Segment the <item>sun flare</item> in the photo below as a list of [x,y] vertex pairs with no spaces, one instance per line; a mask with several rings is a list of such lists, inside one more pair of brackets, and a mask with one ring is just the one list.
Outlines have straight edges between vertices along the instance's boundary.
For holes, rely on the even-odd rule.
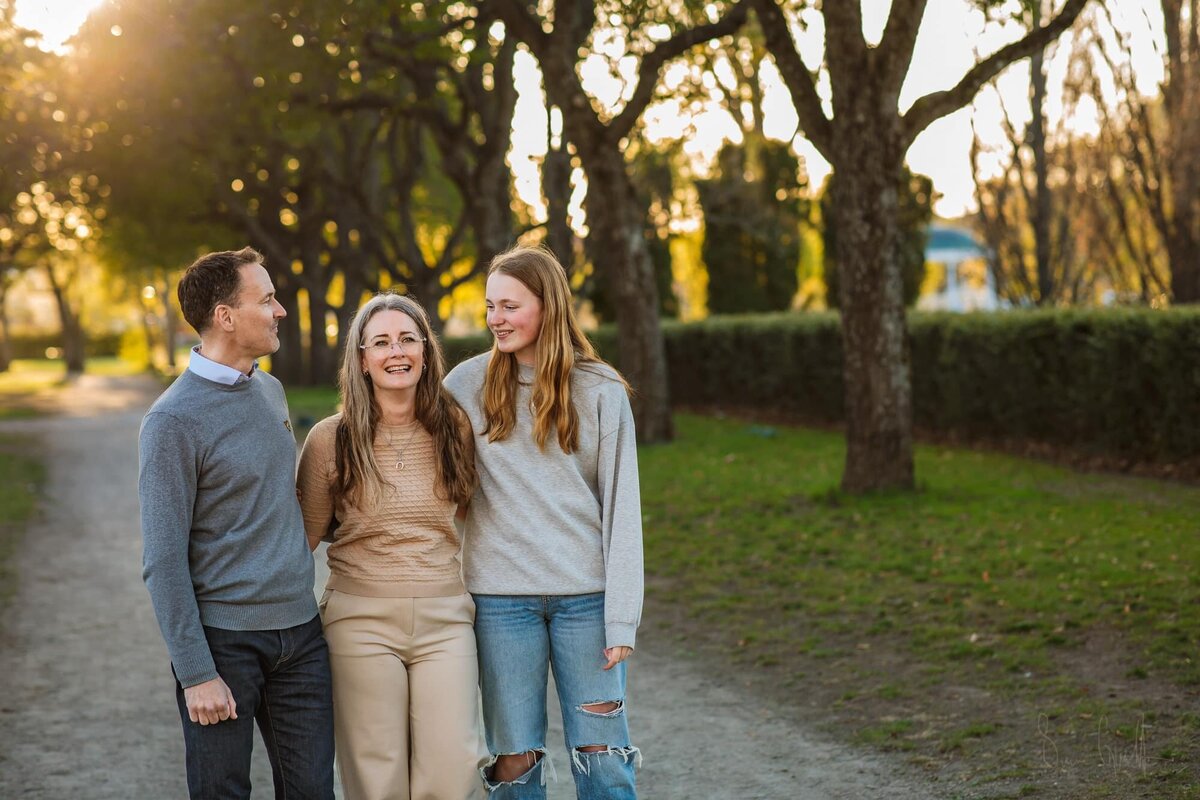
[[15,19],[17,25],[36,31],[42,35],[40,46],[47,50],[61,52],[66,42],[80,27],[90,12],[102,4],[106,0],[17,0]]

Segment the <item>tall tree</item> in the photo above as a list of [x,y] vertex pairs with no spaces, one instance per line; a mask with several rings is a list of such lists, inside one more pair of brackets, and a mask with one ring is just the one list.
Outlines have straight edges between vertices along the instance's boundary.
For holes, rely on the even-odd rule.
[[[1046,108],[1048,95],[1047,50],[1034,53],[1030,58],[1029,121],[1021,130],[1014,122],[1006,104],[1001,100],[1008,158],[1002,175],[986,179],[980,172],[979,155],[984,148],[977,131],[972,140],[971,161],[979,209],[978,222],[992,255],[992,268],[999,293],[1014,303],[1044,305],[1083,300],[1094,271],[1088,270],[1077,248],[1072,221],[1081,211],[1078,204],[1083,198],[1076,190],[1069,159],[1076,155],[1069,132],[1061,121],[1056,131],[1048,131]],[[1041,26],[1046,0],[1021,0],[1014,11],[1005,6],[1002,13],[1029,32]],[[975,5],[986,13],[992,4],[987,0],[976,0]],[[1078,94],[1068,81],[1063,94]]]
[[[1070,142],[1069,173],[1080,201],[1072,222],[1081,260],[1097,270],[1099,279],[1108,284],[1113,302],[1152,305],[1167,300],[1170,295],[1170,260],[1153,216],[1145,200],[1149,177],[1161,173],[1156,159],[1149,175],[1143,174],[1143,167],[1151,162],[1129,157],[1142,139],[1142,119],[1130,116],[1120,94],[1139,94],[1128,69],[1116,69],[1107,50],[1111,46],[1114,30],[1105,27],[1104,13],[1093,13],[1077,41],[1069,70],[1067,99],[1073,106],[1086,99],[1099,113],[1100,128],[1095,135],[1075,136]],[[1117,101],[1103,87],[1106,77],[1115,77]],[[1146,157],[1158,156],[1157,147],[1143,152]],[[1128,60],[1127,41],[1120,46]]]
[[1158,97],[1146,97],[1138,88],[1131,57],[1132,47],[1129,34],[1114,24],[1106,7],[1096,27],[1106,26],[1112,35],[1095,35],[1097,72],[1103,69],[1115,84],[1115,98],[1107,99],[1099,81],[1094,82],[1092,94],[1100,111],[1104,136],[1119,147],[1119,155],[1109,165],[1112,178],[1132,188],[1131,200],[1148,217],[1168,256],[1170,298],[1176,304],[1200,303],[1200,5],[1194,0],[1160,0],[1164,26],[1163,76]]
[[708,272],[708,310],[714,314],[782,310],[789,308],[798,287],[798,271],[801,253],[800,226],[804,211],[798,178],[799,163],[787,144],[762,139],[753,150],[743,145],[727,144],[718,155],[719,172],[713,179],[696,182],[704,217],[704,239],[701,252]]
[[[61,324],[62,350],[68,374],[82,373],[85,365],[85,333],[80,319],[84,300],[78,276],[95,265],[90,256],[103,212],[98,203],[99,180],[85,171],[81,163],[92,146],[86,112],[77,107],[78,81],[71,65],[59,56],[39,52],[33,45],[36,35],[13,26],[11,3],[0,0],[0,79],[5,82],[0,107],[4,146],[0,154],[0,267],[5,273],[0,282],[0,324],[7,348],[7,319],[2,298],[17,271],[37,269],[46,279],[53,295]],[[8,359],[0,347],[0,361]]]
[[40,105],[37,89],[30,77],[48,57],[29,44],[33,33],[18,28],[13,19],[15,9],[12,0],[0,0],[0,85],[5,88],[0,94],[0,132],[4,133],[0,152],[0,372],[8,371],[12,358],[8,321],[7,292],[28,263],[22,256],[28,245],[29,228],[34,221],[22,208],[17,198],[37,179],[33,172],[33,164],[39,157],[37,150],[40,137],[32,128],[41,124],[35,109]]
[[817,86],[817,72],[806,67],[791,33],[789,14],[776,0],[750,0],[758,15],[768,47],[791,94],[805,135],[832,166],[839,179],[839,202],[833,211],[837,227],[848,451],[841,486],[849,492],[914,487],[912,436],[912,390],[901,272],[895,256],[899,213],[898,189],[906,151],[919,133],[935,120],[965,106],[986,82],[1011,63],[1039,52],[1072,24],[1088,0],[1069,0],[1049,22],[975,64],[953,88],[920,97],[902,114],[898,98],[910,66],[917,33],[926,10],[927,0],[893,0],[880,43],[872,48],[864,37],[861,5],[853,0],[820,4],[825,30],[824,66],[829,76],[832,116],[825,113]]
[[696,94],[712,94],[741,130],[741,143],[727,143],[718,154],[715,177],[695,183],[704,216],[702,255],[708,275],[708,311],[716,313],[789,309],[796,294],[802,253],[801,222],[810,213],[803,196],[800,163],[787,142],[773,141],[766,136],[761,72],[768,55],[759,22],[752,18],[733,35],[715,46],[693,51],[699,69],[690,71]]
[[[541,66],[548,102],[562,110],[565,136],[576,149],[588,180],[587,215],[598,269],[608,283],[616,305],[619,363],[637,391],[633,402],[639,440],[651,443],[672,438],[665,352],[658,315],[659,305],[654,268],[644,232],[647,210],[640,201],[625,158],[624,143],[655,93],[662,67],[672,59],[709,40],[729,35],[745,21],[745,4],[706,4],[697,21],[676,19],[675,8],[647,2],[628,3],[561,0],[552,4],[512,0],[492,0],[483,5],[531,50]],[[637,84],[618,112],[604,111],[585,89],[577,68],[581,52],[594,45],[593,30],[601,13],[606,21],[619,20],[626,43],[639,57]]]

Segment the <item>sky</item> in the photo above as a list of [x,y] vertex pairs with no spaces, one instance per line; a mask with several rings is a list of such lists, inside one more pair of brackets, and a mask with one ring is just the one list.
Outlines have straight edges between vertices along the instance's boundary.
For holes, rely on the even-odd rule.
[[67,39],[76,32],[91,11],[105,0],[17,0],[15,20],[18,25],[42,32],[43,44],[47,49],[60,50]]
[[[940,197],[934,211],[945,218],[959,217],[974,210],[974,190],[969,161],[972,117],[984,143],[1004,151],[1000,97],[1018,125],[1028,120],[1028,61],[1005,70],[994,87],[985,88],[971,105],[930,125],[916,140],[907,155],[910,169],[930,176]],[[902,109],[924,94],[952,87],[977,59],[1020,37],[1018,28],[986,22],[967,0],[930,0],[918,36],[912,65],[901,95]],[[525,52],[517,58],[516,77],[519,96],[511,160],[519,194],[542,214],[536,164],[546,152],[547,115],[538,86],[539,77],[535,60]],[[671,107],[650,107],[645,118],[650,139],[677,137],[691,129],[686,149],[699,162],[710,162],[726,138],[737,140],[741,136],[731,118],[715,109],[699,119],[684,119]],[[60,50],[90,12],[105,0],[16,0],[16,23],[41,31],[45,48]],[[829,166],[796,130],[796,117],[787,92],[774,69],[763,69],[765,126],[768,136],[791,140],[803,158],[812,186],[817,186],[829,173]],[[1149,32],[1162,26],[1156,3],[1144,0],[1109,4],[1117,24],[1133,34],[1136,73],[1144,91],[1152,92],[1163,71]],[[585,64],[582,70],[587,85],[600,102],[613,105],[632,90],[632,81],[623,85],[607,75],[607,66]],[[1051,53],[1048,115],[1052,126],[1062,115],[1061,88],[1070,40],[1065,38]],[[808,13],[806,29],[794,31],[803,58],[810,67],[820,62],[824,30],[819,12]],[[864,34],[872,44],[879,40],[891,0],[863,0]],[[1084,110],[1067,124],[1079,131],[1094,129],[1096,120]],[[586,184],[578,175],[574,205],[577,210]],[[984,160],[984,171],[998,169],[999,156]],[[636,68],[631,62],[623,72],[633,75]],[[664,81],[678,80],[667,69]]]

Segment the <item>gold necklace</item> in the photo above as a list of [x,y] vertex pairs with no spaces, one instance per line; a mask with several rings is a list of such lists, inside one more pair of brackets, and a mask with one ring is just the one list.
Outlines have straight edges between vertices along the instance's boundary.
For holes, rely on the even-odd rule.
[[417,430],[420,426],[419,422],[415,421],[412,424],[412,429],[402,444],[398,447],[393,444],[390,432],[385,429],[386,442],[389,448],[395,450],[395,469],[400,472],[404,467],[403,455],[409,444],[415,435]]

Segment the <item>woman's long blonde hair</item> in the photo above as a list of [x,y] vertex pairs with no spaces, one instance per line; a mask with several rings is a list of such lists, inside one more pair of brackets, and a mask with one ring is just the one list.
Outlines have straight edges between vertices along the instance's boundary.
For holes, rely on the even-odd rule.
[[359,309],[349,327],[339,374],[339,387],[343,408],[336,434],[336,475],[332,485],[333,506],[336,510],[346,503],[367,509],[382,497],[384,482],[374,451],[375,432],[381,416],[369,376],[363,370],[360,347],[366,325],[373,316],[385,310],[393,310],[406,314],[417,324],[419,334],[424,340],[424,368],[416,385],[415,418],[433,438],[435,461],[435,487],[440,498],[460,504],[468,502],[477,482],[471,428],[465,412],[442,385],[445,372],[444,356],[424,309],[410,298],[390,292],[376,295]]
[[[594,366],[604,364],[585,335],[576,317],[565,270],[550,251],[542,247],[518,246],[496,256],[490,263],[488,275],[499,273],[517,279],[541,301],[541,323],[536,342],[535,376],[531,394],[531,409],[534,419],[534,438],[540,449],[544,449],[552,432],[556,432],[559,445],[564,452],[571,453],[578,447],[579,419],[571,396],[571,375],[576,366]],[[483,404],[486,426],[484,432],[490,442],[506,439],[515,428],[519,370],[515,354],[501,352],[494,342],[483,386]],[[625,383],[613,369],[616,379]]]

